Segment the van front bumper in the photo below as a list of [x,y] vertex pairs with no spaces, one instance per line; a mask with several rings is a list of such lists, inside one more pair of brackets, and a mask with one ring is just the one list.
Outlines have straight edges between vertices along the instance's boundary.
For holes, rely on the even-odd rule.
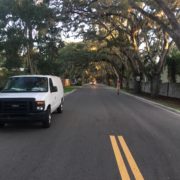
[[41,111],[43,112],[31,113],[22,114],[16,113],[0,113],[0,122],[6,123],[21,122],[41,122],[45,120],[47,116],[47,112],[45,111]]

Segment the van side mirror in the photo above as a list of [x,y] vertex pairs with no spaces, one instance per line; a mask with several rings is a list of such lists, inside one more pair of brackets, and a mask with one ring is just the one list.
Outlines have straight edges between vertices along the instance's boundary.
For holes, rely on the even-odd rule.
[[51,90],[51,92],[57,92],[58,91],[57,86],[53,86]]

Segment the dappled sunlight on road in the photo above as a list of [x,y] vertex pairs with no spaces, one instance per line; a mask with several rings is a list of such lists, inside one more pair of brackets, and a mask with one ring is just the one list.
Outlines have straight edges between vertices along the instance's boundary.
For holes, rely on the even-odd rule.
[[86,88],[97,89],[116,89],[113,87],[111,87],[104,84],[93,84],[95,85],[90,84],[86,84],[82,86],[82,88]]

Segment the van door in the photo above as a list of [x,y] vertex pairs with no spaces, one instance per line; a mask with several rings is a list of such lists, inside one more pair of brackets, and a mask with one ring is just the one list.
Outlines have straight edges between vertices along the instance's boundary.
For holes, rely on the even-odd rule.
[[54,87],[55,87],[51,78],[49,79],[50,91],[50,96],[51,108],[51,112],[54,112],[56,109],[56,104],[57,98],[56,95],[57,93],[58,92],[54,91],[55,90]]

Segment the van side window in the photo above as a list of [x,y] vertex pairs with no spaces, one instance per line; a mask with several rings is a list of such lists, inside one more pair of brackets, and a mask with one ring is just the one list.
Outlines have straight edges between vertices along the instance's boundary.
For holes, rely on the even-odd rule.
[[50,89],[51,92],[53,89],[53,84],[52,79],[49,79]]

